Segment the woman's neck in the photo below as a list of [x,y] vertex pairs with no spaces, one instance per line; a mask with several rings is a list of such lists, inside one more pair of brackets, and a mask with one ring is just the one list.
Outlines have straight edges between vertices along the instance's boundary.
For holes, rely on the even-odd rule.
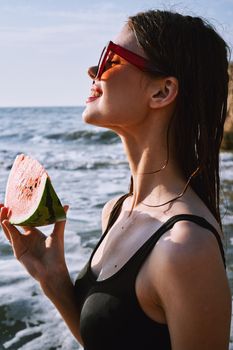
[[134,131],[133,133],[122,136],[121,137],[126,155],[127,156],[133,180],[133,197],[132,202],[134,207],[141,203],[146,203],[150,205],[159,205],[173,198],[178,195],[183,191],[185,184],[185,180],[182,175],[180,170],[175,161],[171,150],[168,151],[167,139],[166,134],[157,128],[155,133],[150,129],[145,132],[141,129],[138,133]]

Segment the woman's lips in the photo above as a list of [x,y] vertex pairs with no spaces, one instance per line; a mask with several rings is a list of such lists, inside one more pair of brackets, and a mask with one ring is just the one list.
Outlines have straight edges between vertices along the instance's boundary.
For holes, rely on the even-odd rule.
[[99,87],[95,86],[93,86],[91,90],[91,95],[87,98],[86,103],[92,102],[93,101],[97,99],[102,96],[102,91]]
[[94,97],[91,96],[87,98],[86,103],[89,103],[99,98],[100,97],[96,97],[92,96]]

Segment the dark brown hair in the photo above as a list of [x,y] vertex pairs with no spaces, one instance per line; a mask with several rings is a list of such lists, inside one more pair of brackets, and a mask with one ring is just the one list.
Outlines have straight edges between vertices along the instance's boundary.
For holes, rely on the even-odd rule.
[[179,92],[175,114],[172,119],[172,126],[176,158],[187,180],[193,172],[199,169],[191,181],[191,185],[194,190],[203,201],[221,225],[219,202],[220,183],[219,174],[219,154],[227,108],[228,84],[228,47],[224,40],[219,36],[213,27],[204,20],[198,17],[185,16],[180,14],[167,11],[150,11],[142,12],[128,18],[129,27],[133,30],[139,43],[155,66],[160,69],[177,78],[179,83]]

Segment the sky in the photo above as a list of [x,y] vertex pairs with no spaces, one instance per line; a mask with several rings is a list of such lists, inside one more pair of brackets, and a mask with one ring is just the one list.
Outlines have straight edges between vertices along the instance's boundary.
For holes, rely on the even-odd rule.
[[93,0],[89,1],[79,0],[0,0],[0,107],[41,106],[80,106],[85,105],[85,101],[89,94],[91,82],[86,73],[89,66],[96,64],[102,49],[108,41],[114,38],[124,24],[128,16],[147,9],[165,9],[177,11],[181,13],[201,16],[210,21],[233,49],[233,0],[186,0],[182,1],[132,0]]

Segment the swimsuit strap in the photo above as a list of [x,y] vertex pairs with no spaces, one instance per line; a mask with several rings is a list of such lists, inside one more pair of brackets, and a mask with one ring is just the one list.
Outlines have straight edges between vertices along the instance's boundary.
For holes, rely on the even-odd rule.
[[148,254],[153,248],[161,236],[169,230],[174,226],[176,222],[181,221],[191,221],[208,230],[213,233],[217,241],[221,254],[225,268],[226,268],[226,263],[224,251],[222,241],[217,230],[205,219],[202,217],[196,215],[188,214],[180,214],[171,217],[152,235],[138,251],[139,265],[141,264],[140,259],[144,260],[145,256],[148,256]]

